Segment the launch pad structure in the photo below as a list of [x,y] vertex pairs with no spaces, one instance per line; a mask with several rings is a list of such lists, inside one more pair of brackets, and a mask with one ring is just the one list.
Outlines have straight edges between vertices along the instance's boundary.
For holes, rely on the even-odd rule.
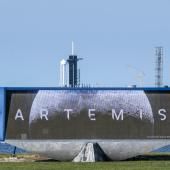
[[74,52],[74,42],[72,42],[72,52],[70,56],[69,54],[69,58],[67,60],[63,59],[60,62],[60,87],[79,87],[80,85],[80,69],[78,69],[78,61],[82,60],[84,58],[78,58],[78,57]]

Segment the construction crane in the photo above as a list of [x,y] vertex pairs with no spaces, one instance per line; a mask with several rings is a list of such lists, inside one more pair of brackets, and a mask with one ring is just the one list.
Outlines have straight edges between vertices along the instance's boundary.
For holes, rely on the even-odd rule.
[[144,83],[145,73],[142,71],[133,66],[129,65],[127,65],[128,69],[133,71],[134,73],[135,71],[135,77],[136,81],[135,85],[138,84],[140,85],[138,86],[142,86],[140,87],[144,86]]

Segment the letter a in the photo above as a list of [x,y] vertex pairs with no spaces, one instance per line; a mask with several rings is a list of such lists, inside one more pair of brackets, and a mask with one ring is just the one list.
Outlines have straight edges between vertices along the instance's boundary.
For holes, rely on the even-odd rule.
[[15,119],[16,121],[19,117],[23,122],[24,120],[23,115],[21,109],[18,109],[16,115],[15,114]]

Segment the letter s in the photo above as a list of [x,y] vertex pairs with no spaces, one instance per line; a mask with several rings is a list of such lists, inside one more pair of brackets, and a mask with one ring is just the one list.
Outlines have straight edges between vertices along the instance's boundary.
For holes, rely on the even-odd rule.
[[[160,109],[158,112],[159,115],[162,116],[161,121],[167,120],[166,119],[166,113],[165,115],[166,111],[165,109]],[[162,114],[162,112],[163,112],[163,113]]]

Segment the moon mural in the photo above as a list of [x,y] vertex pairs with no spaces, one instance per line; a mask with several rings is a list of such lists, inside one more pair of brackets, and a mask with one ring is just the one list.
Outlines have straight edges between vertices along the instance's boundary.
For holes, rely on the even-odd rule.
[[[105,91],[99,90],[97,91],[93,90],[86,90],[82,91],[78,90],[57,90],[59,91],[51,90],[40,90],[37,94],[33,102],[30,113],[29,119],[29,123],[31,131],[31,136],[38,136],[41,132],[37,132],[38,134],[34,135],[39,127],[43,122],[43,127],[47,127],[43,130],[48,134],[47,136],[53,135],[57,136],[59,135],[62,140],[62,131],[64,138],[72,138],[71,136],[69,137],[69,133],[73,134],[73,131],[75,131],[74,137],[83,138],[83,134],[88,138],[102,138],[102,136],[109,138],[113,138],[118,137],[125,136],[128,127],[128,132],[127,134],[132,136],[136,134],[141,131],[142,135],[151,135],[153,129],[154,119],[151,106],[149,101],[144,91],[134,91],[120,90],[116,91],[110,90]],[[41,110],[46,111],[46,122],[42,120]],[[81,123],[85,123],[88,127],[87,129],[91,128],[88,137],[88,132],[86,131],[86,127],[78,126]],[[113,134],[106,135],[106,131],[102,129],[108,128],[109,126],[109,131]],[[139,128],[139,131],[133,129],[134,127],[130,125],[132,123]],[[52,129],[56,129],[56,134],[52,133]],[[115,130],[121,128],[123,130],[118,130],[115,134]],[[68,118],[68,109],[69,111],[69,121]],[[68,137],[65,136],[67,131]]]

